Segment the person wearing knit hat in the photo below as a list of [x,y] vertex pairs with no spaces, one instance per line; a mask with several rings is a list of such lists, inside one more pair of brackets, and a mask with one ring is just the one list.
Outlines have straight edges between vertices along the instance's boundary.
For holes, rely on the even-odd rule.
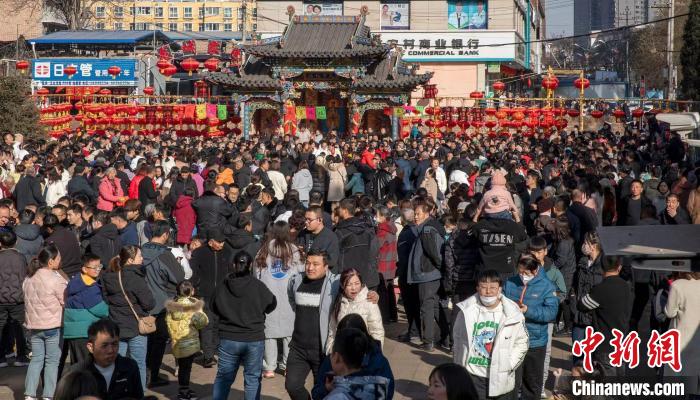
[[477,222],[482,213],[492,218],[511,218],[517,222],[521,220],[514,202],[512,196],[506,187],[506,177],[502,172],[496,171],[491,176],[491,188],[485,193],[480,202],[476,213],[473,220]]

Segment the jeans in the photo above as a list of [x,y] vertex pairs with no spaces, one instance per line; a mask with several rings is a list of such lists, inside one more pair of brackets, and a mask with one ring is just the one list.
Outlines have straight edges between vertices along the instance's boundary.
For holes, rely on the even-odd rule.
[[59,361],[61,353],[60,344],[60,328],[55,328],[44,330],[31,330],[32,357],[27,372],[25,383],[25,396],[37,397],[37,390],[43,368],[43,397],[52,398],[56,387]]
[[309,372],[313,374],[313,382],[317,382],[317,376],[323,357],[322,352],[320,348],[313,349],[305,348],[300,348],[291,342],[289,356],[287,366],[287,373],[285,381],[285,388],[291,399],[292,400],[307,400],[311,397],[305,386],[305,382]]
[[244,400],[258,400],[260,396],[262,372],[262,365],[264,349],[264,341],[248,342],[239,342],[225,339],[221,339],[219,346],[219,353],[218,367],[213,390],[213,400],[227,400],[239,367],[242,363],[244,370]]
[[[278,366],[280,370],[286,370],[286,366],[289,353],[289,345],[292,337],[265,339],[265,347],[263,363],[263,370],[267,372],[270,371],[274,372]],[[282,360],[278,363],[278,344],[281,340],[282,344]]]
[[146,365],[147,343],[147,337],[140,335],[129,339],[121,339],[119,343],[119,354],[124,357],[128,356],[137,362],[140,374],[141,382],[144,392],[146,391]]
[[543,378],[542,393],[544,393],[544,387],[546,383],[549,376],[549,370],[551,355],[552,339],[553,333],[554,323],[550,322],[548,325],[548,341],[546,347],[543,372]]
[[[580,341],[584,339],[585,337],[585,326],[575,324],[572,328],[572,342]],[[577,357],[572,355],[574,365],[575,364],[583,359],[581,358],[583,357]]]

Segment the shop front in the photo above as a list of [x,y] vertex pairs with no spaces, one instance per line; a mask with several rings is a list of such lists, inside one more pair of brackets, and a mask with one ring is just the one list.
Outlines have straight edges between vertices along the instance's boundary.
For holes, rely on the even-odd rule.
[[77,97],[85,95],[96,94],[129,95],[138,85],[139,78],[138,61],[134,58],[107,58],[103,59],[85,58],[40,58],[31,60],[32,82],[32,90],[47,89],[49,94],[63,94]]

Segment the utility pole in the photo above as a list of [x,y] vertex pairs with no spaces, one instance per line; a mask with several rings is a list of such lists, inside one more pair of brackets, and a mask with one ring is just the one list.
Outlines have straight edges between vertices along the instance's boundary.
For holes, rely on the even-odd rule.
[[247,17],[247,0],[242,0],[242,4],[241,7],[243,16],[243,20],[242,39],[241,44],[245,45],[247,41],[247,32],[248,28],[247,23],[248,18]]
[[671,100],[675,99],[674,64],[673,66],[674,58],[673,60],[674,40],[674,12],[675,0],[670,0],[668,23],[667,51],[668,85],[668,89],[667,98]]

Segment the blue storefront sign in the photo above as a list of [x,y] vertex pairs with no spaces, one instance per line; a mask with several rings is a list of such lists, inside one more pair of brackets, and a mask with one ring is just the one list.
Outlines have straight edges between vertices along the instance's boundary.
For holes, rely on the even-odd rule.
[[[34,84],[39,84],[50,87],[55,86],[137,86],[138,80],[138,63],[136,59],[123,58],[115,59],[62,58],[61,58],[32,59],[32,76]],[[64,73],[64,69],[69,66],[74,66],[77,71],[71,78]],[[108,69],[113,66],[119,67],[122,71],[115,77],[109,74]]]

